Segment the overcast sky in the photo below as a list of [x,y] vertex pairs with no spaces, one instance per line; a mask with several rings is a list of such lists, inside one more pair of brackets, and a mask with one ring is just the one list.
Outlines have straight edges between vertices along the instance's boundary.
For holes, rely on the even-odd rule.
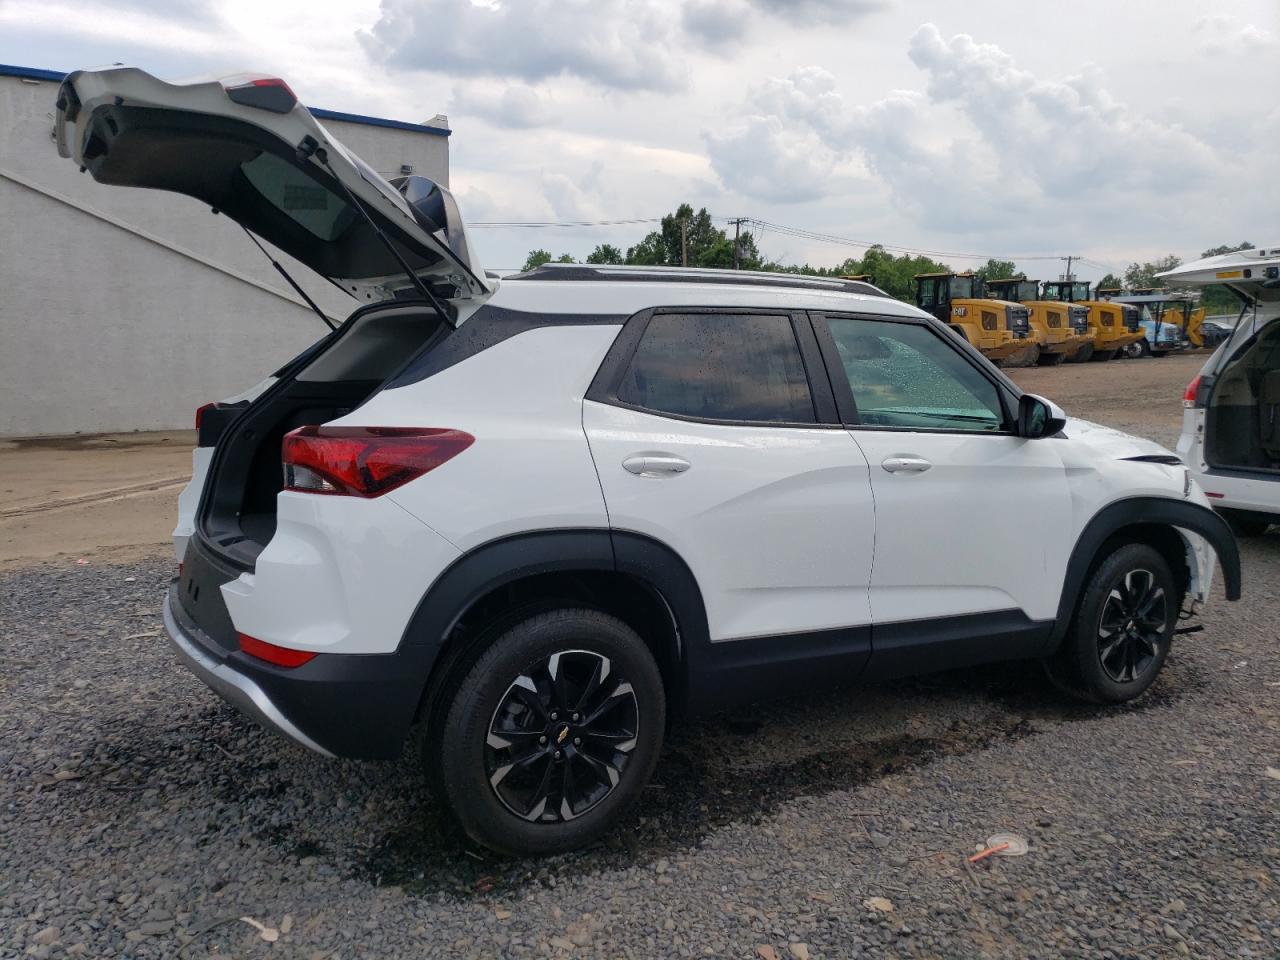
[[[1209,246],[1229,242],[1280,243],[1280,0],[1079,0],[1069,3],[932,0],[453,0],[95,0],[0,0],[0,62],[59,70],[119,61],[141,66],[167,79],[255,70],[283,75],[307,104],[412,121],[449,114],[453,188],[468,221],[656,218],[684,199],[721,217],[741,216],[852,239],[954,254],[1013,255],[1031,276],[1057,275],[1060,265],[1030,256],[1084,255],[1084,277],[1171,252],[1190,259]],[[486,267],[516,268],[534,245],[581,258],[598,242],[635,243],[646,225],[584,229],[476,229],[472,236]],[[759,247],[772,258],[831,265],[862,250],[756,228]],[[958,266],[977,263],[954,255],[941,257]]]

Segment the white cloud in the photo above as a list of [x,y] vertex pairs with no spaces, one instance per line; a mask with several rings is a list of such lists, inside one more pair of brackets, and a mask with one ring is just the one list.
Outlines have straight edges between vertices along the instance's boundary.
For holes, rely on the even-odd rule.
[[813,133],[789,129],[778,115],[749,115],[735,127],[722,134],[706,134],[705,139],[712,166],[727,187],[745,196],[789,203],[817,199],[830,194],[837,188],[832,176],[838,161],[836,154]]
[[934,228],[971,232],[1032,219],[1040,212],[1064,205],[1132,203],[1138,197],[1153,198],[1191,188],[1215,169],[1215,150],[1179,126],[1148,117],[1117,101],[1104,86],[1102,74],[1093,68],[1062,80],[1045,80],[1024,69],[996,45],[978,43],[963,33],[948,40],[931,24],[916,31],[908,46],[909,59],[926,74],[925,92],[897,91],[864,105],[847,105],[831,73],[817,67],[803,68],[784,78],[770,78],[750,90],[741,120],[707,139],[713,164],[727,186],[762,199],[806,200],[823,193],[817,186],[786,191],[776,187],[790,169],[801,182],[810,182],[857,158],[883,183],[896,209]]
[[555,119],[548,97],[536,88],[523,84],[510,84],[480,80],[455,82],[450,103],[450,113],[479,117],[499,127],[518,129],[544,126]]
[[1195,34],[1199,36],[1201,49],[1212,54],[1233,53],[1246,55],[1261,54],[1277,45],[1277,37],[1273,32],[1257,25],[1241,21],[1238,17],[1224,14],[1202,16],[1195,24]]
[[680,52],[676,17],[654,0],[518,0],[497,5],[482,5],[466,0],[382,0],[378,22],[358,36],[371,56],[396,68],[434,71],[453,75],[509,77],[534,82],[570,74],[606,87],[627,90],[679,90],[687,84],[687,70]]

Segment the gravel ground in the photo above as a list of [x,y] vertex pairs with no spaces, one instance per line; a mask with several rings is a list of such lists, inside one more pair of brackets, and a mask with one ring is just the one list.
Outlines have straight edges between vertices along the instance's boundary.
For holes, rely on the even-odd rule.
[[[0,573],[0,956],[385,958],[407,956],[778,957],[1280,957],[1280,702],[1280,527],[1243,545],[1246,600],[1209,606],[1204,633],[1182,638],[1154,690],[1135,704],[1112,710],[1063,703],[1030,665],[961,671],[691,723],[673,731],[652,785],[634,816],[605,843],[583,853],[541,861],[502,861],[467,846],[427,795],[415,763],[334,762],[311,756],[242,718],[178,666],[160,632],[159,606],[174,565],[165,555],[118,564],[67,560]],[[1027,837],[1029,854],[968,865],[965,858],[997,831]]]

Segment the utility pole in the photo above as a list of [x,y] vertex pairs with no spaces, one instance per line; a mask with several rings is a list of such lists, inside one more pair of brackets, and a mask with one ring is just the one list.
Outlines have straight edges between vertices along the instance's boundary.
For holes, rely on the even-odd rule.
[[688,267],[687,244],[687,236],[688,218],[683,217],[680,219],[681,229],[681,247],[682,267]]
[[733,250],[733,269],[736,270],[740,269],[740,232],[741,226],[748,218],[736,218],[731,221],[735,227],[734,243]]
[[1060,259],[1065,260],[1066,264],[1066,272],[1064,278],[1067,281],[1072,281],[1074,278],[1071,270],[1072,262],[1080,257],[1072,255]]

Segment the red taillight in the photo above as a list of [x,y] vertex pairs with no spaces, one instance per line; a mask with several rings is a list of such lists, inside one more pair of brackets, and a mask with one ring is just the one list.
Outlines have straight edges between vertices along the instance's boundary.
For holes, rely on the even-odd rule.
[[195,413],[195,429],[199,431],[204,416],[207,411],[217,406],[217,404],[211,402],[198,407]]
[[282,647],[257,639],[242,633],[237,633],[240,648],[244,653],[277,666],[291,668],[300,666],[315,658],[317,652]]
[[440,466],[470,446],[475,438],[468,433],[446,428],[336,427],[304,426],[283,437],[282,456],[285,472],[285,489],[302,492],[372,498],[388,492]]
[[286,82],[280,78],[248,75],[244,74],[223,78],[219,81],[230,99],[235,103],[279,113],[289,113],[297,102],[296,96]]
[[1190,382],[1185,391],[1183,397],[1183,403],[1184,407],[1195,407],[1202,376],[1197,376]]
[[1209,498],[1216,499],[1224,499],[1225,495],[1219,492],[1205,491],[1205,495]]

